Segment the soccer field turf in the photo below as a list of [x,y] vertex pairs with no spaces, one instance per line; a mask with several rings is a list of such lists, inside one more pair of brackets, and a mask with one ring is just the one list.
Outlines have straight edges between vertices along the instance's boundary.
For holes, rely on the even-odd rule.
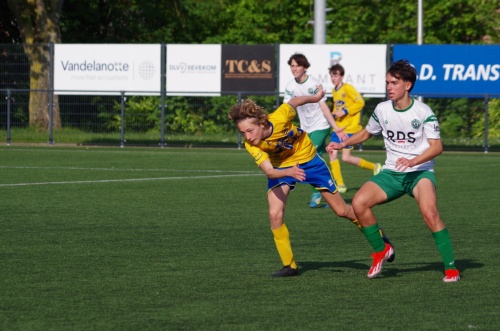
[[[371,261],[369,244],[355,227],[326,208],[310,209],[308,205],[311,188],[301,184],[290,195],[285,219],[291,234],[292,245],[300,270],[300,277],[274,279],[269,275],[282,267],[269,228],[266,197],[266,179],[246,151],[234,149],[25,147],[1,146],[0,151],[0,195],[2,203],[0,242],[1,265],[0,330],[416,330],[500,330],[500,265],[498,261],[500,236],[499,207],[500,185],[500,153],[445,153],[436,159],[438,206],[451,235],[457,266],[462,271],[462,281],[451,284],[442,283],[443,266],[431,234],[424,224],[414,200],[408,197],[375,208],[375,213],[396,248],[396,261],[385,266],[381,276],[371,281],[366,277]],[[341,163],[348,190],[343,196],[349,203],[356,191],[371,175],[368,171]],[[385,153],[372,151],[353,153],[372,161],[383,162]]]

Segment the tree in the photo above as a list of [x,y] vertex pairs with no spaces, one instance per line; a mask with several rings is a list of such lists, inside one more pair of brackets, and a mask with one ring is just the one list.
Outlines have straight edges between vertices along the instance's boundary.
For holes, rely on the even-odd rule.
[[[159,43],[163,42],[176,43],[199,43],[206,33],[213,33],[214,30],[204,31],[212,26],[216,26],[220,19],[217,15],[207,20],[209,12],[216,13],[220,2],[191,0],[158,0],[154,1],[134,0],[89,0],[85,1],[77,0],[65,0],[64,6],[61,16],[61,28],[64,38],[64,42],[77,43]],[[203,23],[190,19],[194,15],[205,14]],[[205,29],[196,29],[204,25]]]
[[[31,65],[31,89],[48,89],[48,49],[38,46],[50,42],[83,43],[136,43],[239,44],[312,43],[314,38],[314,26],[308,22],[314,20],[314,0],[273,0],[85,0],[63,0],[52,0],[0,0],[0,42],[20,42],[12,23],[17,24]],[[382,0],[326,0],[326,7],[333,10],[326,12],[326,20],[332,22],[326,26],[326,43],[339,44],[379,44],[416,43],[417,21],[417,0],[386,1]],[[424,0],[424,44],[479,44],[500,42],[500,9],[496,0]],[[47,106],[48,100],[39,98],[47,94],[32,92],[30,100],[30,124],[46,127],[48,118]],[[445,99],[442,110],[442,119],[453,119],[446,112],[463,113],[455,110],[464,108],[455,100]],[[54,117],[55,128],[60,125],[58,106],[55,98]],[[469,134],[473,123],[467,122],[463,126]],[[463,109],[475,109],[479,107],[474,104]],[[11,13],[5,11],[7,3]]]
[[[489,102],[488,111],[489,115],[489,119],[488,124],[489,122],[488,132],[490,138],[500,138],[500,99],[491,99]],[[484,116],[482,116],[479,121],[475,123],[473,128],[472,135],[475,137],[484,137]]]
[[[29,120],[30,126],[44,128],[49,127],[49,93],[44,92],[50,89],[50,54],[48,44],[61,42],[61,34],[59,24],[60,15],[62,8],[63,0],[7,0],[8,6],[16,22],[30,65],[30,87],[29,112]],[[53,101],[53,128],[60,128],[61,124],[57,96]]]
[[11,12],[6,2],[2,1],[0,3],[0,43],[12,43],[21,42],[21,39],[19,35],[19,31],[16,24],[15,25],[15,20],[11,13]]

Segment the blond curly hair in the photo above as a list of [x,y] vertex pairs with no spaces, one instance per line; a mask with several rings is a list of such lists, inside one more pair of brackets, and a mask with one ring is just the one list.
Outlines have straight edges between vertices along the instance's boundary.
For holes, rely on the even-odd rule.
[[262,125],[268,125],[268,115],[261,106],[257,105],[253,100],[249,99],[245,99],[240,103],[238,103],[231,107],[230,111],[228,115],[228,118],[237,124],[239,122],[248,118],[255,119],[255,122]]

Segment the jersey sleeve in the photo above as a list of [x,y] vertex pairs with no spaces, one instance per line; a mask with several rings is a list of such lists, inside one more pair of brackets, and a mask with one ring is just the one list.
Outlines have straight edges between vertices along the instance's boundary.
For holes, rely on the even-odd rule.
[[285,90],[284,96],[283,103],[285,103],[292,99],[294,97],[294,93],[292,81],[291,81],[286,85]]
[[[319,83],[321,82],[315,78],[311,76],[309,76],[307,81],[309,85],[310,89],[314,90],[313,91],[313,93],[309,93],[312,95],[317,93],[318,89],[318,87],[316,86],[321,85],[323,88],[323,84]],[[321,100],[319,101],[327,101],[327,99],[326,92],[325,94]]]
[[273,114],[273,118],[275,118],[278,120],[287,122],[288,121],[292,121],[295,117],[297,113],[294,107],[288,103],[283,103]]
[[246,142],[245,143],[245,148],[254,159],[258,167],[264,161],[270,159],[268,154],[258,147],[252,145]]
[[431,111],[429,115],[424,121],[424,130],[425,136],[429,139],[440,139],[440,130],[438,121],[436,116]]
[[380,110],[379,106],[377,106],[371,116],[366,127],[365,128],[370,134],[375,135],[379,135],[382,131],[382,127],[380,123],[380,120],[378,115]]
[[352,116],[360,112],[363,108],[365,104],[364,100],[362,96],[352,85],[348,84],[347,86],[346,84],[346,91],[348,96],[352,101],[352,103],[347,110],[348,114]]

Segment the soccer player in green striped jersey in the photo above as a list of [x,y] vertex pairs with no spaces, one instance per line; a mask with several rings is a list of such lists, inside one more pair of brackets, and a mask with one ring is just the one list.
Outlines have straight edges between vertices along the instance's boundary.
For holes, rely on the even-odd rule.
[[352,204],[365,236],[375,251],[372,255],[373,263],[368,273],[368,278],[373,278],[380,274],[384,263],[394,251],[392,245],[385,242],[379,232],[379,226],[372,209],[377,205],[389,202],[407,194],[416,200],[425,223],[432,233],[435,243],[444,263],[445,275],[443,282],[455,282],[460,280],[460,274],[455,265],[454,254],[448,230],[441,218],[437,206],[436,181],[433,169],[434,165],[434,158],[441,154],[443,150],[437,118],[429,106],[411,97],[410,93],[414,86],[417,76],[415,68],[406,60],[400,60],[393,63],[386,75],[386,84],[389,100],[379,103],[365,128],[343,142],[329,144],[326,151],[340,150],[346,146],[360,144],[375,135],[383,135],[386,151],[386,160],[381,172],[373,177],[359,189],[353,199]]

